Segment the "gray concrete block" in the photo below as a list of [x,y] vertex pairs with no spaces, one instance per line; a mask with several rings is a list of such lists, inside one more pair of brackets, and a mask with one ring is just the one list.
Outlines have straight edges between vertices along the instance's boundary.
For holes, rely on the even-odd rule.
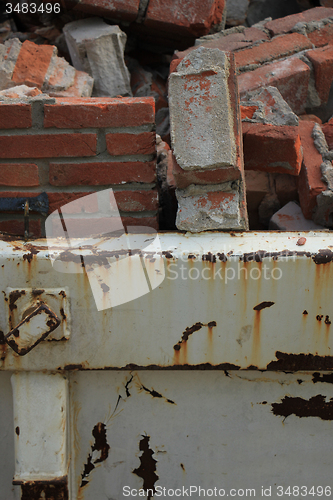
[[234,123],[235,115],[233,111],[228,86],[228,82],[230,63],[225,53],[217,49],[208,49],[200,47],[184,58],[178,67],[178,71],[170,75],[169,82],[169,98],[171,139],[174,153],[179,166],[185,170],[210,169],[234,166],[236,162],[236,146],[234,132]]
[[4,90],[13,86],[12,77],[14,70],[17,58],[19,54],[22,44],[18,38],[14,38],[7,41],[3,44],[0,44],[0,90]]
[[94,78],[94,85],[93,96],[107,96],[114,97],[118,95],[127,96],[132,96],[130,85],[130,75],[124,60],[124,52],[127,36],[118,26],[112,26],[105,23],[100,18],[91,18],[73,22],[66,24],[63,30],[74,67],[80,71],[84,71]]
[[176,195],[178,202],[178,211],[176,221],[176,225],[179,230],[184,230],[192,232],[199,232],[209,230],[242,230],[246,229],[247,223],[242,216],[240,206],[240,183],[237,181],[211,186],[205,186],[191,185],[185,189],[176,189]]
[[305,219],[300,206],[294,202],[290,202],[283,207],[273,215],[270,221],[269,226],[269,230],[295,231],[299,231],[320,230],[325,229],[325,227],[311,220]]
[[333,190],[328,189],[316,196],[317,205],[313,215],[313,221],[318,224],[322,225],[326,227],[333,228]]

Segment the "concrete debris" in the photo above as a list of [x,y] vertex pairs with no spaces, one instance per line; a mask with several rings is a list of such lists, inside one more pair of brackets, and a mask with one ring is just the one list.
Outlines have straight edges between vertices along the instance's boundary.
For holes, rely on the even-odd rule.
[[84,71],[94,78],[94,84],[93,95],[115,97],[119,95],[124,96],[132,96],[130,84],[130,74],[126,66],[124,59],[124,53],[127,36],[118,26],[111,26],[107,24],[102,20],[98,18],[90,18],[72,22],[64,26],[64,31],[73,65],[77,70]]
[[36,87],[29,87],[26,85],[18,85],[20,86],[16,86],[9,89],[0,91],[0,97],[3,98],[13,98],[11,99],[23,98],[34,97],[43,93]]
[[270,86],[249,92],[241,99],[241,106],[246,106],[255,107],[254,113],[249,116],[246,115],[242,116],[242,120],[254,123],[261,123],[281,126],[285,125],[290,126],[298,126],[299,121],[297,116],[286,102],[277,88]]
[[276,193],[270,193],[266,194],[259,206],[258,210],[259,218],[260,223],[267,227],[271,218],[276,211],[280,209],[280,203]]
[[326,228],[322,225],[318,224],[311,220],[307,220],[304,216],[301,208],[297,203],[293,202],[289,202],[272,216],[269,223],[269,230],[294,231],[300,231],[321,230]]
[[320,168],[321,170],[322,178],[327,185],[329,190],[333,191],[333,167],[331,162],[326,160],[322,164]]
[[323,156],[330,151],[329,150],[326,140],[325,136],[319,124],[315,123],[313,129],[312,133],[312,137],[314,141],[315,146],[320,154]]
[[246,224],[242,216],[240,209],[239,182],[235,181],[219,185],[210,186],[208,191],[207,187],[191,185],[187,188],[182,190],[177,189],[176,194],[178,202],[178,209],[176,223],[177,229],[193,232],[199,232],[209,230],[242,230]]

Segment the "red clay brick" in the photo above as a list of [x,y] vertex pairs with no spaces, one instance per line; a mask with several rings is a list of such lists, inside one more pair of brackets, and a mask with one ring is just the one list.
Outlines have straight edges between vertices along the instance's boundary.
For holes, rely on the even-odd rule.
[[333,8],[315,7],[317,8],[310,9],[298,14],[289,15],[283,18],[276,19],[267,23],[266,23],[265,27],[270,31],[273,36],[290,32],[296,24],[300,22],[305,23],[313,21],[317,21],[333,16]]
[[139,98],[109,98],[92,98],[88,100],[85,98],[78,98],[74,99],[68,98],[58,98],[55,104],[46,104],[44,107],[45,118],[44,119],[44,127],[71,128],[98,127],[118,127],[137,126],[147,124],[154,123],[154,116],[155,102],[153,97]]
[[275,191],[277,195],[281,205],[282,206],[286,205],[289,201],[298,201],[298,195],[297,184],[298,178],[287,174],[275,174]]
[[265,195],[271,193],[271,189],[269,179],[269,174],[266,172],[262,172],[249,170],[245,172],[246,188],[246,193],[247,207],[249,212],[253,212],[257,211],[259,206]]
[[304,112],[307,96],[310,74],[310,68],[303,62],[296,58],[290,58],[283,61],[268,64],[258,68],[253,71],[240,74],[238,78],[239,91],[242,98],[248,91],[269,85],[274,86],[278,89],[283,97],[295,113],[299,114]]
[[291,175],[298,175],[301,169],[302,159],[301,147],[298,127],[290,126],[278,126],[243,122],[243,129],[244,166],[246,170],[257,170],[271,172],[287,173]]
[[248,105],[240,105],[241,119],[243,120],[246,118],[252,119],[252,118],[254,114],[258,109],[258,106],[252,105],[246,106]]
[[96,134],[84,134],[78,133],[70,134],[22,135],[8,136],[0,136],[0,158],[36,158],[59,157],[81,157],[92,156],[96,154],[97,139]]
[[31,109],[31,104],[16,103],[8,104],[9,103],[0,102],[0,129],[28,128],[32,126]]
[[277,37],[270,41],[264,42],[257,46],[237,52],[235,55],[236,64],[237,68],[243,68],[250,65],[255,64],[257,65],[290,55],[300,51],[312,48],[312,43],[307,38],[307,37],[298,33],[293,33],[278,37]]
[[307,35],[310,41],[317,47],[321,47],[332,43],[333,35],[333,23],[332,23],[324,25],[321,29],[316,29],[312,32],[307,33]]
[[49,170],[49,181],[51,185],[57,186],[80,185],[99,185],[120,184],[133,182],[150,183],[156,181],[156,162],[112,162],[90,163],[50,163]]
[[[67,193],[61,192],[48,192],[49,206],[49,213],[50,213],[77,199],[81,198],[85,196],[94,194],[96,195],[89,198],[89,204],[86,200],[84,206],[86,213],[93,213],[98,212],[98,204],[97,193],[87,192],[71,192]],[[81,210],[77,211],[75,206],[65,208],[64,214],[74,214],[81,213]]]
[[[24,220],[18,220],[12,219],[14,220],[8,220],[0,221],[0,232],[5,232],[17,236],[24,236]],[[29,220],[29,233],[36,238],[41,237],[41,224],[40,220]]]
[[225,2],[224,0],[190,0],[186,2],[176,2],[173,0],[150,0],[145,18],[144,25],[149,28],[166,32],[170,35],[173,32],[180,34],[197,38],[208,33],[212,25],[221,23]]
[[112,19],[118,21],[133,21],[137,18],[140,0],[81,0],[79,3],[75,2],[76,4],[74,10],[79,10],[93,15]]
[[[75,237],[88,238],[94,235],[101,234],[108,232],[112,232],[112,223],[109,218],[70,218],[67,223],[70,228],[71,237]],[[140,217],[122,216],[121,221],[125,229],[132,226],[138,226],[149,227],[158,230],[158,214],[154,217]],[[60,220],[56,219],[52,221],[53,237],[62,236],[64,234],[62,225]]]
[[299,119],[301,120],[308,121],[313,121],[319,124],[322,124],[322,120],[318,117],[316,115],[310,114],[306,114],[302,115],[299,115]]
[[150,227],[156,230],[159,230],[158,217],[157,215],[154,217],[132,217],[124,216],[121,218],[123,224],[126,229],[129,227],[133,226],[137,226]]
[[200,170],[192,171],[184,171],[178,164],[172,152],[170,152],[172,159],[172,171],[174,179],[178,188],[182,189],[192,184],[198,184],[202,185],[211,184],[216,184],[241,179],[241,173],[238,168],[224,168],[201,171]]
[[322,129],[324,133],[328,146],[330,150],[333,150],[333,118],[330,118],[332,119],[328,122],[322,125]]
[[38,166],[34,164],[16,164],[0,164],[0,185],[3,186],[31,187],[39,185]]
[[[269,36],[261,30],[254,28],[246,28],[243,33],[235,33],[221,37],[216,40],[208,41],[199,45],[205,48],[216,49],[216,48],[222,51],[229,51],[231,52],[249,47],[255,42],[263,40],[270,40]],[[170,73],[174,71],[176,67],[182,59],[192,51],[197,49],[198,45],[182,51],[179,51],[174,54],[171,62],[172,68],[170,66]]]
[[156,134],[153,132],[142,132],[144,133],[134,134],[120,133],[106,134],[106,142],[108,151],[110,155],[123,155],[146,154],[151,154],[155,153],[155,148]]
[[27,40],[22,45],[22,46],[17,59],[12,78],[13,82],[18,85],[23,84],[30,86],[35,86],[41,89],[53,54],[54,47],[50,45],[38,45]]
[[329,45],[315,50],[308,51],[306,55],[312,63],[314,68],[316,89],[320,98],[322,102],[327,102],[329,95],[331,86],[333,79],[333,46]]
[[135,190],[113,191],[119,210],[125,212],[131,212],[152,211],[158,209],[158,194],[156,189],[154,190],[145,191],[143,190]]
[[302,147],[303,149],[303,162],[298,181],[298,188],[300,204],[305,218],[310,219],[312,218],[312,212],[316,205],[316,199],[317,195],[326,190],[327,186],[321,178],[322,177],[320,167],[322,163],[322,157],[316,148],[312,136],[313,127],[315,123],[308,121],[300,121],[299,126]]

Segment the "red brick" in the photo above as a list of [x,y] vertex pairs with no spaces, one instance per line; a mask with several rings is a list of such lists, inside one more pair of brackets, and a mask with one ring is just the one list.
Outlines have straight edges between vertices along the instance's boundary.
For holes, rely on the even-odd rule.
[[156,181],[156,162],[111,162],[89,163],[50,163],[49,170],[49,181],[51,185],[57,186],[80,185],[99,185],[120,184],[133,182],[150,183]]
[[316,148],[312,136],[313,127],[315,123],[308,121],[300,121],[299,126],[302,147],[303,149],[303,162],[302,167],[298,181],[298,188],[300,204],[305,218],[310,219],[312,218],[312,213],[316,205],[316,199],[317,195],[326,190],[327,186],[321,178],[322,177],[320,167],[322,163],[322,157]]
[[225,5],[224,0],[190,0],[186,2],[182,2],[171,0],[150,0],[145,18],[144,25],[149,28],[166,32],[171,36],[172,32],[186,36],[196,38],[207,34],[212,26],[221,22]]
[[333,35],[333,23],[330,23],[325,25],[319,29],[315,29],[314,31],[307,33],[307,35],[310,41],[317,47],[321,47],[326,45],[332,43]]
[[0,164],[0,186],[10,186],[31,187],[39,185],[38,166],[34,164],[11,164]]
[[283,18],[276,19],[265,24],[265,28],[269,30],[273,36],[290,32],[298,22],[307,23],[313,21],[317,21],[333,16],[333,8],[315,7],[317,8],[310,9],[298,14],[290,15]]
[[154,123],[154,115],[155,103],[154,98],[150,97],[142,98],[109,98],[77,98],[73,99],[69,98],[57,98],[56,104],[44,104],[44,111],[45,115],[44,122],[44,127],[69,128],[100,127],[120,127],[137,126],[147,124]]
[[312,48],[312,44],[305,36],[298,33],[294,33],[278,37],[277,37],[270,41],[264,42],[257,46],[237,52],[235,55],[236,64],[237,68],[243,68],[250,65],[257,65],[290,55],[300,51]]
[[0,102],[0,129],[28,128],[32,126],[31,109],[31,104],[15,103],[9,104],[4,102]]
[[240,74],[238,78],[239,91],[242,98],[248,91],[254,90],[264,86],[275,86],[280,92],[282,96],[296,114],[304,113],[310,76],[310,68],[303,62],[296,58],[290,58],[283,61],[268,64],[258,68],[253,71]]
[[[270,40],[269,36],[261,30],[254,28],[246,28],[243,33],[235,33],[228,35],[219,37],[218,39],[205,42],[199,45],[201,47],[213,49],[218,49],[222,51],[229,51],[231,52],[249,47],[254,43],[259,41]],[[186,50],[175,52],[175,53],[171,62],[170,73],[173,72],[181,60],[192,51],[198,49],[197,45]]]
[[[70,218],[67,223],[70,230],[70,234],[72,238],[88,238],[94,235],[101,234],[108,232],[112,232],[112,221],[108,218]],[[157,230],[159,229],[158,224],[158,215],[151,217],[140,217],[122,216],[121,221],[125,229],[132,226],[137,226],[150,227]],[[63,227],[59,218],[52,221],[52,237],[63,236]],[[116,231],[119,228],[115,228]]]
[[[84,217],[66,216],[64,219],[66,230],[70,238],[84,238],[89,239],[95,235],[112,232],[118,230],[119,230],[119,217],[89,217],[91,218]],[[64,236],[64,231],[62,223],[60,219],[55,217],[52,221],[52,237]]]
[[13,82],[18,85],[25,84],[29,86],[35,86],[41,89],[53,54],[54,47],[49,45],[38,45],[27,40],[22,45],[22,46],[17,59],[12,78]]
[[249,212],[253,212],[257,211],[261,202],[266,194],[270,194],[271,192],[269,177],[269,173],[249,170],[245,172],[246,189],[246,193],[247,207]]
[[125,212],[132,212],[151,211],[158,210],[158,194],[156,189],[147,191],[139,190],[113,191],[119,210]]
[[258,109],[258,106],[252,105],[249,106],[245,105],[240,105],[241,119],[243,120],[246,118],[252,119],[252,118],[254,114]]
[[178,188],[182,189],[192,184],[198,184],[202,185],[211,184],[216,184],[241,179],[241,171],[237,168],[223,168],[201,171],[203,170],[188,171],[184,171],[178,164],[172,152],[170,152],[172,159],[172,165],[173,169],[172,171],[175,182]]
[[120,133],[106,134],[106,142],[108,151],[110,155],[123,155],[146,154],[152,154],[156,151],[155,147],[156,135],[154,132],[142,132],[144,133],[134,134]]
[[322,125],[322,129],[324,133],[328,146],[330,150],[333,150],[333,117],[329,122]]
[[140,0],[80,0],[80,3],[74,2],[76,4],[74,10],[79,10],[97,16],[108,18],[117,21],[133,21],[137,18]]
[[287,173],[291,175],[298,175],[301,169],[302,159],[301,147],[298,127],[290,126],[284,126],[268,125],[256,123],[251,123],[243,122],[243,129],[244,166],[246,170],[257,170],[271,172]]
[[156,230],[159,230],[158,217],[157,215],[154,217],[132,217],[124,216],[121,218],[122,222],[126,229],[129,227],[133,226],[137,226],[150,227]]
[[310,114],[306,114],[302,115],[299,115],[299,119],[301,120],[308,121],[313,121],[319,124],[322,124],[322,120],[318,117],[316,115]]
[[298,201],[298,197],[297,182],[298,178],[287,174],[275,174],[275,191],[277,195],[281,205],[282,206],[286,205],[289,201]]
[[[17,236],[24,236],[24,220],[18,220],[12,219],[14,220],[8,220],[0,221],[0,233],[3,232],[11,234]],[[40,220],[31,220],[30,218],[29,225],[29,234],[36,238],[41,237],[41,224]]]
[[333,79],[333,46],[329,45],[315,50],[308,51],[306,55],[312,63],[314,68],[316,89],[320,98],[322,102],[327,102],[329,95],[331,86]]
[[[87,192],[64,192],[48,192],[49,206],[49,214],[68,204],[75,200],[76,200],[85,196],[94,194],[96,196],[90,196],[89,201],[85,199],[84,208],[86,213],[98,213],[98,202],[97,193]],[[81,210],[78,210],[76,205],[65,209],[63,215],[67,214],[74,214],[81,213]]]
[[97,139],[96,134],[85,134],[77,133],[69,134],[54,134],[30,135],[0,136],[0,158],[36,158],[59,157],[80,157],[92,156],[96,154]]

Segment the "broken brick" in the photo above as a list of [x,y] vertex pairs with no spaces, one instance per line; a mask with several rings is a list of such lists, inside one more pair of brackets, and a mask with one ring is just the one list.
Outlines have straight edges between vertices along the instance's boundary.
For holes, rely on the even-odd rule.
[[299,198],[302,211],[306,219],[311,219],[316,205],[316,199],[317,195],[326,190],[327,186],[323,180],[320,167],[323,161],[321,155],[315,147],[312,135],[314,124],[316,123],[308,121],[300,121],[299,126],[302,147],[303,149],[303,162],[301,171],[299,176],[298,185]]
[[310,75],[310,67],[302,61],[295,57],[268,64],[258,68],[253,71],[240,74],[238,77],[239,92],[241,97],[245,96],[247,92],[257,89],[261,87],[270,86],[276,87],[280,92],[282,96],[296,114],[304,112],[307,97]]
[[244,164],[246,170],[258,170],[272,172],[287,173],[291,175],[298,175],[301,169],[302,159],[301,145],[299,136],[298,127],[288,126],[280,126],[265,124],[243,122],[243,134]]
[[333,16],[333,8],[317,7],[316,8],[310,9],[298,14],[294,14],[281,18],[270,21],[265,24],[265,28],[268,29],[273,36],[290,32],[294,28],[297,23],[307,23],[313,21],[319,21],[326,18]]
[[325,47],[314,50],[308,51],[306,55],[308,59],[312,62],[314,69],[315,83],[316,89],[320,98],[322,102],[327,102],[329,95],[333,79],[333,46],[330,45]]

